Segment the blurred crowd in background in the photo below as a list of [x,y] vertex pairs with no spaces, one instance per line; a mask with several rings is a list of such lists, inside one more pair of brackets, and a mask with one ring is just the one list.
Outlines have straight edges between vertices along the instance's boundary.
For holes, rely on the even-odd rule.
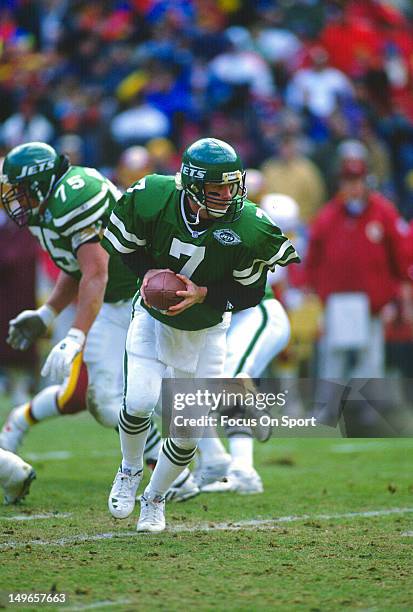
[[[373,365],[374,359],[370,354],[367,375],[380,377],[389,372],[413,378],[413,292],[409,275],[413,270],[413,160],[413,6],[409,0],[326,0],[2,0],[0,7],[0,157],[15,145],[36,140],[47,142],[69,155],[72,164],[96,167],[124,189],[147,173],[176,173],[184,147],[201,136],[214,136],[232,143],[245,163],[250,199],[260,204],[269,193],[289,194],[299,206],[286,209],[280,226],[294,238],[305,264],[272,279],[274,291],[289,312],[292,323],[292,342],[270,373],[297,372],[303,375],[346,375],[362,350],[383,353],[383,363]],[[36,352],[17,354],[5,345],[8,320],[43,297],[44,287],[56,277],[54,267],[39,254],[28,233],[19,231],[0,209],[0,368],[18,403],[27,391],[27,379],[14,373],[23,367],[32,370],[38,359]],[[330,294],[341,292],[366,293],[369,320],[351,341],[336,340],[346,355],[338,370],[326,370],[321,360],[332,362],[317,339],[326,334],[322,316]],[[375,194],[371,218],[358,227],[357,193],[345,197],[351,201],[346,216],[324,214],[327,201],[341,202],[343,185],[348,179]],[[346,279],[335,273],[344,266],[328,251],[339,241],[354,240],[348,232],[349,219],[364,238],[357,246],[357,265],[349,256]],[[361,301],[346,305],[350,318],[364,309]],[[328,314],[336,328],[341,316],[332,305]],[[333,240],[324,240],[323,223]],[[394,204],[394,215],[388,212],[388,199]],[[321,260],[327,265],[317,280]],[[366,329],[379,321],[379,331]],[[365,276],[357,274],[366,265]]]

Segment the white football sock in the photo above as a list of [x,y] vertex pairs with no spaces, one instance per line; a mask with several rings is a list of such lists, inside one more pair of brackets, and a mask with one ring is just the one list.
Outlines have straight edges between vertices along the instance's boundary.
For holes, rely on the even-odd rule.
[[127,467],[134,473],[143,469],[143,454],[146,441],[150,428],[151,421],[149,416],[144,418],[133,416],[128,414],[125,409],[121,409],[119,416],[119,432],[123,459],[122,466]]
[[174,482],[192,460],[196,451],[196,448],[185,449],[179,446],[171,439],[166,439],[163,444],[157,463],[148,485],[145,491],[145,497],[152,499],[158,496],[163,497]]
[[226,450],[220,439],[215,437],[211,438],[201,438],[198,444],[198,447],[201,454],[201,463],[204,464],[208,464],[208,465],[221,462],[223,457],[227,455]]
[[253,438],[248,436],[239,436],[235,435],[230,437],[229,438],[229,445],[232,461],[231,468],[240,468],[249,469],[253,468]]
[[31,407],[30,412],[35,422],[39,422],[48,418],[57,416],[61,414],[58,409],[57,398],[58,393],[60,390],[60,386],[54,385],[46,388],[41,391],[35,396],[31,402]]

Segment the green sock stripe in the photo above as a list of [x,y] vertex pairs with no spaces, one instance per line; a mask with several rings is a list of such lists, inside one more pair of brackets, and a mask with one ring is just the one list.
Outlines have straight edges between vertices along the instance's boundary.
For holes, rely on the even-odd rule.
[[151,422],[151,418],[149,417],[140,417],[134,416],[129,414],[126,409],[123,409],[120,413],[119,417],[121,417],[128,423],[139,426],[145,424],[148,428],[149,430]]
[[156,447],[160,440],[160,438],[156,440],[148,443],[148,440],[146,443],[144,451],[146,455],[148,453]]
[[147,442],[151,442],[154,441],[156,442],[160,440],[162,438],[161,437],[157,428],[156,425],[154,426],[152,426],[149,433]]
[[180,466],[185,466],[189,464],[192,460],[194,456],[196,451],[196,447],[192,449],[181,449],[175,445],[174,445],[178,450],[177,452],[172,448],[170,442],[171,442],[168,438],[163,445],[162,450],[169,460],[173,463]]
[[162,451],[172,464],[182,467],[185,467],[191,462],[192,458],[183,460],[178,460],[172,457],[164,446],[162,449]]
[[195,452],[196,448],[192,449],[184,449],[173,442],[172,438],[167,438],[166,441],[171,447],[171,450],[175,452],[184,456],[186,456],[190,454]]
[[143,432],[149,429],[150,423],[150,419],[143,419],[139,418],[139,423],[135,422],[138,417],[132,417],[123,411],[121,411],[119,415],[119,426],[127,433],[134,434],[138,434]]

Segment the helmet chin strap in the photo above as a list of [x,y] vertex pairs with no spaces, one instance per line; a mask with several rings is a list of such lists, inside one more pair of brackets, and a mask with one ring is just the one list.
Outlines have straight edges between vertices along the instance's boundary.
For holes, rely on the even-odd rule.
[[228,211],[229,205],[225,207],[225,209],[212,209],[208,207],[204,204],[202,204],[198,201],[195,201],[195,203],[198,207],[196,214],[196,219],[190,225],[196,225],[200,223],[200,213],[202,209],[207,211],[209,216],[215,218],[220,218],[224,216]]

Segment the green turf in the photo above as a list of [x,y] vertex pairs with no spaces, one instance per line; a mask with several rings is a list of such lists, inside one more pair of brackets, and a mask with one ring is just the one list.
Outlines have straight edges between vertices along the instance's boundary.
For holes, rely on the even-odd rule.
[[[362,440],[306,439],[273,440],[257,447],[256,462],[264,481],[265,494],[257,496],[237,496],[233,494],[202,495],[184,504],[170,504],[166,510],[169,525],[195,526],[255,519],[310,515],[307,519],[236,531],[167,532],[156,535],[133,534],[138,513],[124,522],[116,522],[107,512],[107,496],[119,459],[118,441],[115,433],[98,426],[89,415],[57,419],[33,428],[22,450],[22,456],[53,451],[70,451],[74,455],[64,460],[31,460],[38,474],[30,495],[20,507],[2,507],[0,511],[0,591],[56,591],[68,593],[69,607],[117,610],[231,610],[334,610],[395,611],[412,609],[413,587],[411,576],[413,539],[401,534],[412,530],[413,512],[372,517],[322,518],[317,516],[398,508],[413,508],[412,441],[405,439]],[[58,545],[55,541],[83,534],[93,534],[118,533],[118,538]],[[17,514],[47,513],[58,513],[50,519],[31,521],[5,520]],[[353,452],[339,452],[343,446]],[[69,517],[61,518],[60,513],[70,513]]]

